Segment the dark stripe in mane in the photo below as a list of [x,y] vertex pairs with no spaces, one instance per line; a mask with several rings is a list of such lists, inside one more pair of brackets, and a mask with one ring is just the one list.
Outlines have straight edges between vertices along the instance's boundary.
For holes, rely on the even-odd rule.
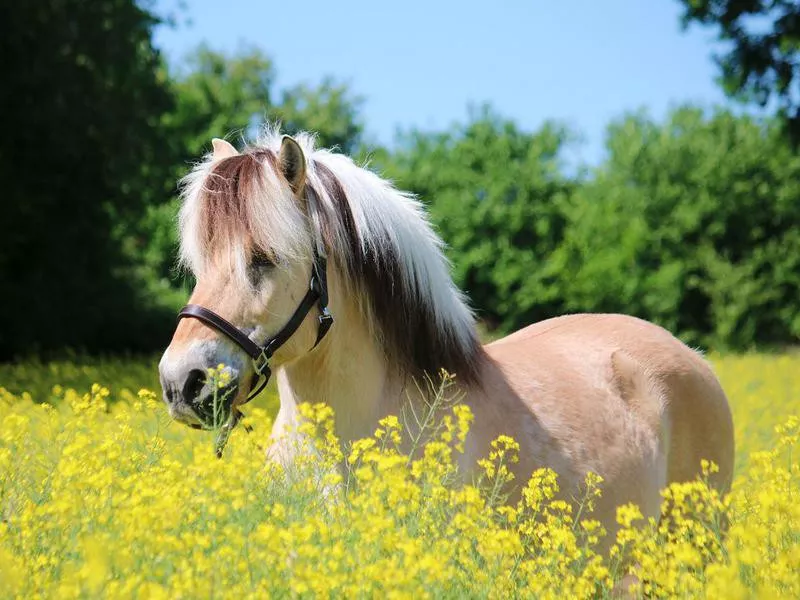
[[[399,365],[404,372],[419,377],[426,373],[436,380],[441,368],[455,375],[459,382],[476,385],[480,380],[480,367],[486,356],[474,332],[469,332],[470,338],[467,347],[455,331],[441,331],[436,324],[435,307],[426,306],[419,289],[409,289],[407,282],[414,279],[401,271],[406,267],[395,253],[395,248],[390,240],[369,240],[367,247],[363,247],[347,196],[339,181],[330,169],[320,162],[315,162],[314,166],[321,182],[333,204],[334,215],[321,210],[323,223],[322,234],[326,237],[334,228],[343,231],[347,244],[347,255],[334,257],[350,279],[358,284],[369,300],[373,318],[377,320],[382,337],[383,347],[389,360]],[[312,202],[319,194],[308,185]],[[325,244],[331,249],[333,240],[328,238]],[[417,286],[427,282],[415,281]],[[336,219],[337,223],[330,223],[329,219]]]
[[265,159],[275,167],[276,159],[272,151],[259,149],[227,158],[216,164],[204,182],[202,193],[203,209],[200,213],[200,219],[197,225],[203,244],[207,247],[223,249],[235,247],[237,241],[245,240],[249,242],[253,237],[253,229],[247,204],[248,200],[258,193],[263,164],[261,159]]

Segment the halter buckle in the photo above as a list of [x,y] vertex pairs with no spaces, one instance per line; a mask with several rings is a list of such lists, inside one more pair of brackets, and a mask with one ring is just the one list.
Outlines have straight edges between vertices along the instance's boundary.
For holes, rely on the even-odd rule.
[[325,326],[327,330],[333,323],[334,319],[327,306],[323,307],[319,316],[319,321],[321,326]]
[[318,318],[319,324],[317,339],[315,346],[320,342],[334,323],[334,319],[332,315],[329,311],[327,306],[321,308],[321,313]]

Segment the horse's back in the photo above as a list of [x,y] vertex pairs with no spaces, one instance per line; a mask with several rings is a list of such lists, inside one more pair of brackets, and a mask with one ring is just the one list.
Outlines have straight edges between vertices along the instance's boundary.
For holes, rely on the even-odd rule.
[[[732,476],[734,448],[732,419],[726,396],[706,360],[661,327],[634,317],[609,314],[574,314],[541,321],[486,346],[486,351],[512,393],[527,405],[534,419],[553,438],[552,445],[561,449],[576,478],[582,468],[605,470],[605,475],[630,492],[619,489],[620,495],[651,504],[659,500],[656,488],[670,482],[693,479],[700,471],[702,458],[716,463],[720,468],[713,481],[723,492],[729,488]],[[637,499],[636,485],[648,489]]]

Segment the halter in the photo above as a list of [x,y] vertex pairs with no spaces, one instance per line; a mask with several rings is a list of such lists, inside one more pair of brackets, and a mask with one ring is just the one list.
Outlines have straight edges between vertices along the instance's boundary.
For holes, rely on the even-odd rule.
[[[260,393],[268,383],[272,373],[269,362],[274,353],[294,334],[315,304],[319,307],[320,315],[317,336],[313,349],[320,343],[334,322],[333,316],[328,311],[328,294],[326,270],[327,259],[315,249],[309,289],[293,314],[284,326],[261,346],[252,341],[247,334],[213,311],[197,304],[188,304],[178,313],[178,320],[185,318],[195,318],[223,333],[247,353],[252,359],[255,371],[254,378],[263,380],[257,387],[251,385],[251,392],[243,403],[247,403]],[[238,421],[240,413],[233,417]]]

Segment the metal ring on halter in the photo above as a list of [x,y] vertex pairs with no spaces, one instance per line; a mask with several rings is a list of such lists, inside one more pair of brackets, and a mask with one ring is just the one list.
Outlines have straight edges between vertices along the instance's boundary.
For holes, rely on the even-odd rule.
[[263,375],[264,371],[269,369],[269,359],[270,357],[267,353],[265,349],[262,350],[257,358],[253,360],[254,370],[259,376]]

